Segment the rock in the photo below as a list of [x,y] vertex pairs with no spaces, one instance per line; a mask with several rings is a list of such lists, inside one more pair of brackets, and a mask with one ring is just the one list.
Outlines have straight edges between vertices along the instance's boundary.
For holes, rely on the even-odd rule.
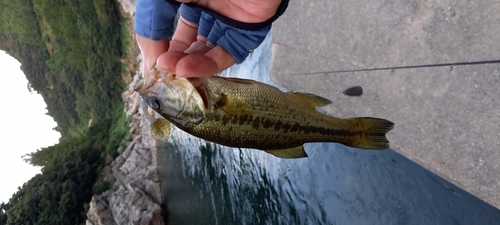
[[110,155],[106,155],[105,161],[105,165],[110,165],[113,160],[113,159]]
[[[140,72],[137,71],[126,91],[122,93],[122,99],[124,102],[124,110],[127,116],[131,116],[132,119],[129,125],[130,129],[126,148],[119,148],[120,155],[107,166],[103,170],[104,179],[111,184],[113,190],[109,190],[99,195],[94,195],[90,203],[89,209],[87,213],[88,220],[86,222],[87,225],[118,225],[127,224],[150,225],[164,224],[160,204],[162,204],[159,179],[157,173],[156,150],[155,142],[149,133],[149,123],[144,117],[139,109],[142,100],[138,94],[132,90],[141,80]],[[132,16],[135,14],[135,8],[136,0],[118,0],[124,11]],[[140,54],[134,63],[140,64],[141,59]]]
[[134,91],[134,92],[129,95],[128,99],[130,107],[127,111],[126,109],[126,115],[128,116],[133,115],[138,112],[138,110],[140,107],[142,100],[137,92]]
[[150,180],[147,180],[145,184],[145,189],[146,193],[156,194],[154,195],[149,196],[154,200],[158,202],[162,201],[161,200],[161,190],[160,186],[158,182],[154,182]]
[[[131,113],[132,119],[130,125],[130,130],[128,139],[129,143],[125,149],[120,148],[121,154],[107,166],[103,170],[104,179],[110,183],[113,188],[99,195],[93,196],[87,215],[88,219],[85,224],[91,225],[112,224],[110,225],[132,224],[149,225],[164,224],[162,214],[161,204],[162,204],[159,179],[157,173],[156,148],[154,140],[149,133],[149,124],[138,109],[140,102],[137,95],[125,92],[122,96],[126,102],[124,111]],[[138,80],[138,73],[133,80]]]
[[98,195],[93,196],[92,201],[91,199],[89,210],[87,214],[88,217],[87,224],[100,225],[114,225],[116,224],[112,214],[112,210],[109,207],[109,203],[106,197],[112,193],[108,191],[102,194],[98,196]]
[[[100,224],[164,224],[162,215],[160,184],[158,180],[156,164],[152,164],[152,154],[149,149],[135,148],[131,148],[128,158],[119,157],[111,165],[111,172],[116,180],[112,185],[119,188],[115,191],[109,190],[100,195],[95,195],[92,199],[89,210],[87,214],[88,219],[88,223],[95,225]],[[108,182],[113,180],[107,178]]]
[[137,135],[133,137],[133,142],[138,143],[142,143],[142,137],[143,136]]
[[131,128],[128,135],[126,139],[128,141],[132,141],[134,137],[134,134],[136,130],[135,129],[137,128]]
[[116,182],[116,178],[115,177],[112,173],[111,166],[105,166],[103,170],[104,181],[105,179],[110,184],[114,184]]
[[136,143],[132,141],[130,144],[129,143],[126,149],[121,156],[121,158],[126,159],[129,157],[134,148],[136,144]]
[[161,214],[161,208],[159,204],[155,204],[156,201],[149,196],[142,188],[136,187],[137,183],[131,183],[120,187],[114,194],[112,203],[110,204],[113,215],[117,224],[142,224],[146,225],[155,224],[163,224],[163,220]]

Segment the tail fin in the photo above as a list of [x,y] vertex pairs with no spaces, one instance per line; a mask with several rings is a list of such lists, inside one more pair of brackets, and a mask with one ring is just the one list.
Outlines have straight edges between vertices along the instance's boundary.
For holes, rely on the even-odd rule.
[[384,119],[367,117],[362,117],[358,118],[352,118],[350,119],[360,131],[362,131],[361,135],[359,136],[359,140],[354,142],[352,147],[367,149],[380,150],[385,149],[390,147],[389,142],[386,137],[386,134],[393,129],[394,125],[392,122]]

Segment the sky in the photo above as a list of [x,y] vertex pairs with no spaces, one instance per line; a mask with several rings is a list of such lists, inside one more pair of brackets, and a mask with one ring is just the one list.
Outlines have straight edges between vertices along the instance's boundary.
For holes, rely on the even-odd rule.
[[38,149],[56,144],[61,134],[51,129],[57,126],[56,122],[51,117],[47,115],[46,105],[41,96],[35,92],[31,94],[27,88],[28,81],[26,77],[20,69],[20,63],[15,59],[4,52],[0,50],[0,60],[1,76],[4,81],[0,83],[0,103],[2,110],[0,110],[0,126],[1,124],[0,139],[1,143],[0,152],[0,202],[8,202],[10,198],[17,190],[17,188],[21,186],[40,171],[41,168],[32,166],[24,162],[21,157],[26,154],[37,150]]

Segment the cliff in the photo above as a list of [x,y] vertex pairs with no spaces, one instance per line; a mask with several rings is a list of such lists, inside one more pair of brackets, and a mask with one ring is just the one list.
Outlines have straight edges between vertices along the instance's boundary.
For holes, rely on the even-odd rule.
[[[149,123],[144,117],[139,109],[142,101],[137,93],[133,92],[133,88],[140,78],[140,72],[136,71],[135,75],[133,75],[133,81],[129,83],[128,90],[121,95],[125,105],[124,109],[127,115],[132,117],[130,124],[130,131],[127,140],[127,146],[125,150],[121,149],[117,150],[120,154],[117,158],[106,166],[103,172],[104,179],[111,184],[112,189],[105,192],[100,195],[94,195],[90,203],[90,207],[87,213],[87,225],[109,225],[134,224],[149,225],[164,224],[162,214],[161,206],[162,202],[160,188],[157,171],[156,148],[154,139],[149,134]],[[119,0],[125,12],[133,16],[135,12],[135,0]],[[128,53],[138,55],[137,49],[134,51]],[[131,45],[136,45],[135,40],[131,40]],[[140,56],[135,62],[140,63]]]
[[125,109],[128,115],[132,116],[133,118],[130,124],[130,131],[128,139],[129,143],[125,151],[119,150],[121,154],[104,169],[105,180],[111,184],[112,189],[105,192],[100,195],[94,195],[90,203],[90,207],[86,217],[88,217],[87,224],[97,225],[120,224],[163,224],[162,210],[160,204],[162,203],[160,189],[160,184],[158,179],[155,141],[149,134],[149,123],[144,118],[139,110],[141,100],[137,93],[133,92],[132,87],[139,79],[139,74],[137,74],[127,90],[122,96],[125,103]]

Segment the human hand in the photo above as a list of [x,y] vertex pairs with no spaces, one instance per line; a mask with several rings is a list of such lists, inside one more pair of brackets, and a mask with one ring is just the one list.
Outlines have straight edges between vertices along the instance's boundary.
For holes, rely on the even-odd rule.
[[[166,40],[162,41],[156,41],[138,36],[137,41],[141,49],[145,62],[145,67],[149,69],[153,66],[156,58],[156,67],[160,70],[182,77],[202,77],[211,76],[226,69],[234,64],[236,60],[230,53],[220,46],[213,46],[212,43],[208,43],[207,38],[197,34],[198,29],[198,25],[190,22],[181,17],[178,23],[177,28],[170,43]],[[219,14],[235,20],[247,23],[257,23],[265,21],[273,16],[276,12],[281,0],[202,0],[195,1],[183,0],[179,2],[191,2],[204,8],[209,9]]]
[[147,74],[152,68],[155,64],[159,56],[164,53],[169,49],[170,43],[168,39],[156,41],[149,38],[143,37],[137,34],[136,35],[136,40],[138,45],[140,49],[143,60],[142,74]]

